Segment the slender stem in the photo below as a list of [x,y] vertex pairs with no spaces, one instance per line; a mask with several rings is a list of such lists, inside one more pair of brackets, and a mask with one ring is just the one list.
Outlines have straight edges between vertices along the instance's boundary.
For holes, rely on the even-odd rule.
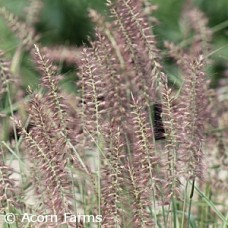
[[192,203],[192,199],[194,194],[195,182],[195,176],[192,183],[192,187],[190,195],[189,209],[188,212],[188,228],[190,224],[191,209]]
[[190,182],[187,181],[185,189],[185,195],[183,207],[182,218],[181,224],[181,228],[184,228],[185,215],[185,211],[187,200],[187,195],[188,183]]
[[177,215],[176,214],[177,210],[176,205],[176,201],[174,197],[172,197],[172,204],[173,216],[173,220],[174,228],[178,227],[177,226]]
[[[17,134],[15,122],[13,122],[13,129],[14,133],[15,145],[16,154],[17,154],[16,158],[20,158],[19,146],[17,136]],[[10,108],[10,111],[11,117],[14,117],[13,109],[12,105],[12,101],[10,91],[10,86],[8,82],[7,85],[7,92],[8,100]],[[22,181],[22,183],[25,183],[24,178],[24,168],[21,163],[21,159],[19,160],[17,161],[19,161],[19,165]]]

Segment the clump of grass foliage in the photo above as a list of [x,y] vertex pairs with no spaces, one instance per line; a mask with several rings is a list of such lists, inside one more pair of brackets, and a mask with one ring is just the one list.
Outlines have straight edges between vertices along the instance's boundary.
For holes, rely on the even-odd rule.
[[[228,227],[227,202],[228,181],[227,168],[227,122],[228,100],[226,96],[210,88],[210,79],[207,75],[207,68],[211,63],[212,47],[210,43],[214,32],[207,26],[207,17],[188,0],[183,10],[184,21],[189,38],[186,45],[175,44],[169,41],[165,42],[166,51],[159,51],[153,29],[157,21],[153,14],[158,9],[149,2],[142,0],[106,0],[109,11],[107,19],[94,10],[88,12],[91,19],[96,25],[95,38],[82,47],[67,46],[43,47],[34,25],[39,19],[39,13],[43,6],[42,0],[30,0],[30,6],[26,8],[27,20],[23,21],[4,8],[0,7],[0,16],[18,39],[19,44],[13,56],[9,57],[1,49],[0,56],[0,115],[1,142],[0,155],[0,210],[3,216],[9,213],[15,214],[16,220],[13,224],[1,223],[5,227],[166,227]],[[28,86],[25,90],[21,80],[21,61],[25,53],[29,56],[29,61],[34,63],[34,68],[40,80],[39,87]],[[60,70],[62,63],[75,69],[77,93],[69,93],[62,88],[61,82],[65,79]],[[25,213],[33,215],[57,215],[57,221],[21,221]],[[178,69],[179,77],[176,82],[166,69],[164,63],[166,59],[175,63]],[[75,215],[90,215],[90,220],[77,219],[76,221],[64,220],[64,214]],[[102,215],[102,221],[95,219]]]

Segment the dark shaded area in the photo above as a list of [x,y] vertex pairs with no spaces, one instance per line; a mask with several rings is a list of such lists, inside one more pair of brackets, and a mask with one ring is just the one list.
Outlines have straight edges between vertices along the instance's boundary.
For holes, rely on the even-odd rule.
[[155,140],[160,140],[165,139],[165,131],[163,123],[161,113],[162,115],[162,104],[160,103],[155,103],[153,106],[153,125]]
[[[9,142],[12,142],[16,138],[18,141],[21,135],[20,130],[19,128],[16,128],[14,133],[14,129],[11,129],[9,133],[9,137],[8,135],[9,139],[8,138]],[[29,133],[34,126],[33,124],[29,123],[28,126],[25,127],[26,132]]]

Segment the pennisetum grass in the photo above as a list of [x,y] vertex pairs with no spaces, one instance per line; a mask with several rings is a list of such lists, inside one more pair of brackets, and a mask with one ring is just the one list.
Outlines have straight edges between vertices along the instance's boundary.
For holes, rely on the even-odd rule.
[[[219,184],[213,186],[213,168],[209,161],[215,157],[209,152],[209,148],[217,149],[216,144],[219,137],[219,153],[223,164],[217,163],[218,167],[224,167],[227,143],[222,133],[227,130],[227,126],[221,126],[221,117],[213,109],[211,91],[206,71],[209,61],[211,47],[210,43],[213,33],[207,26],[207,19],[203,13],[191,4],[189,12],[183,12],[188,18],[187,26],[193,35],[188,41],[179,45],[167,41],[164,45],[170,58],[174,59],[180,73],[179,82],[171,87],[172,77],[166,70],[163,60],[166,56],[157,48],[156,39],[151,27],[151,14],[155,9],[148,1],[124,0],[114,1],[106,0],[110,15],[108,19],[93,10],[89,10],[89,15],[96,25],[95,38],[81,48],[55,47],[43,47],[33,25],[38,21],[43,2],[32,0],[26,10],[28,14],[26,20],[22,21],[4,8],[0,7],[0,15],[20,41],[10,67],[1,50],[0,55],[0,72],[1,118],[0,127],[4,134],[1,133],[0,164],[0,211],[4,216],[8,213],[15,213],[16,219],[14,224],[4,224],[5,227],[102,227],[106,228],[173,227],[228,227],[226,206],[213,200],[212,193]],[[20,73],[21,59],[24,53],[28,54],[33,62],[40,77],[40,84],[37,89],[28,88],[25,93],[20,84]],[[58,64],[64,61],[68,65],[77,66],[77,94],[67,95],[61,86],[61,80],[64,76],[58,73]],[[32,215],[57,215],[57,221],[22,221],[21,219],[26,212]],[[70,216],[77,216],[75,220],[63,218],[66,214]],[[9,138],[9,129],[13,128],[13,139]],[[13,161],[20,165],[19,172],[14,166]],[[9,116],[14,121],[8,122]],[[20,89],[23,95],[19,96]]]

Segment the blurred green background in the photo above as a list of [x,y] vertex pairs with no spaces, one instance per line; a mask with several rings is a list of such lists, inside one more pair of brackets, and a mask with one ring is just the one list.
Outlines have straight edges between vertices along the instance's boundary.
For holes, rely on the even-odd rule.
[[[88,17],[87,12],[87,8],[92,8],[103,14],[107,14],[105,0],[43,0],[44,6],[42,10],[40,20],[36,25],[36,29],[41,35],[41,43],[48,46],[63,45],[75,45],[79,46],[87,42],[88,36],[93,36],[94,26]],[[212,56],[213,61],[208,70],[210,76],[212,80],[212,87],[218,86],[221,78],[226,77],[225,73],[228,67],[228,0],[195,0],[194,2],[207,16],[209,20],[209,26],[214,32],[212,44],[215,51]],[[159,20],[159,24],[153,28],[157,38],[159,48],[164,50],[163,41],[169,40],[179,44],[183,39],[183,26],[180,19],[184,0],[151,0],[151,2],[158,5],[158,9],[153,15]],[[13,55],[19,43],[15,37],[5,24],[4,20],[0,17],[0,49],[4,50],[9,57]],[[29,4],[29,0],[0,0],[0,6],[5,7],[23,20],[25,20],[26,15],[23,9]],[[25,54],[22,61],[21,73],[25,85],[30,84],[36,85],[38,81],[37,74],[34,73],[30,58]],[[67,67],[62,70],[66,77],[64,84],[73,81],[74,68]],[[175,75],[175,68],[171,65],[167,63],[167,71]]]

